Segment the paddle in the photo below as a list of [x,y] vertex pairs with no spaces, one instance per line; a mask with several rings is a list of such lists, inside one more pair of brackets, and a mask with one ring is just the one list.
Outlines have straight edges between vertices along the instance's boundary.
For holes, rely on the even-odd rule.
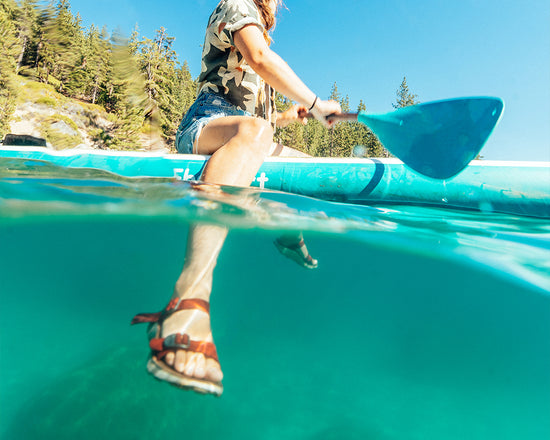
[[458,174],[476,157],[497,124],[504,108],[502,99],[490,97],[473,97],[437,101],[401,108],[385,114],[367,114],[366,112],[332,115],[327,118],[335,122],[344,121],[358,121],[366,125],[374,132],[386,149],[412,169],[423,175],[438,179],[447,179]]

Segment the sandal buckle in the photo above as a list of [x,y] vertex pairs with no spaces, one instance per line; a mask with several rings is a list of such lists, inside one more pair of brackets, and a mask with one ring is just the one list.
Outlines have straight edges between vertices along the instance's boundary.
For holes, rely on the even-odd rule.
[[173,334],[164,338],[164,344],[163,344],[165,348],[189,350],[190,346],[190,339],[189,335],[185,334]]

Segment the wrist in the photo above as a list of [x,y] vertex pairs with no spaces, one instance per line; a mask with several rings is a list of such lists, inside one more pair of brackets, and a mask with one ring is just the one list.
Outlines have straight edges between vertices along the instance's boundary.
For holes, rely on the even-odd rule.
[[315,96],[315,97],[312,104],[311,105],[308,109],[308,112],[311,112],[315,107],[319,99],[318,96]]

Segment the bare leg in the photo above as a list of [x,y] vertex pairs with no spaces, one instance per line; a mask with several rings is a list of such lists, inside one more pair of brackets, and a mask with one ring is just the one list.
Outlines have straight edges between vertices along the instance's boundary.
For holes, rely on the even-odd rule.
[[206,166],[201,179],[205,182],[238,186],[249,186],[270,150],[272,142],[273,132],[271,126],[265,121],[257,118],[241,117],[225,117],[211,122],[205,127],[199,139],[198,151],[202,154],[213,154]]
[[[201,299],[209,302],[213,278],[213,271],[227,234],[227,229],[219,226],[203,225],[192,225],[189,231],[184,268],[175,286],[173,298],[190,299]],[[202,354],[179,350],[167,354],[165,359],[166,363],[177,371],[191,377],[208,380],[219,383],[223,377],[220,366],[215,360],[206,357]],[[189,334],[191,339],[200,341],[213,342],[210,324],[210,318],[207,313],[197,310],[183,310],[173,314],[163,324],[161,337],[165,337],[177,333]]]
[[[212,155],[205,168],[201,180],[207,183],[223,184],[239,186],[249,186],[271,147],[273,132],[270,125],[265,121],[256,118],[242,117],[226,117],[210,122],[204,129],[198,141],[198,153]],[[176,284],[173,298],[210,300],[214,268],[227,234],[227,229],[223,227],[197,224],[190,227],[184,268]],[[162,329],[162,338],[177,333],[189,334],[191,339],[213,343],[209,314],[199,310],[182,310],[165,319]],[[214,359],[206,358],[203,354],[182,350],[166,354],[165,362],[177,371],[191,377],[220,382],[223,376],[220,365]]]

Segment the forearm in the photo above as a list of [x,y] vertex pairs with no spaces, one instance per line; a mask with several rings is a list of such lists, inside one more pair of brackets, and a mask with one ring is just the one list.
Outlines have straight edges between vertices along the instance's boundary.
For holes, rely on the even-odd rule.
[[251,63],[251,67],[273,88],[291,100],[301,104],[308,108],[314,103],[316,96],[301,80],[290,67],[279,55],[269,49],[255,62]]
[[[312,113],[317,119],[327,126],[331,126],[331,122],[326,119],[328,115],[341,112],[340,105],[334,101],[322,101],[305,85],[283,59],[268,47],[258,27],[253,25],[249,25],[236,32],[234,38],[236,47],[241,53],[246,61],[254,70],[260,76],[272,87],[288,98],[302,105],[305,111]],[[305,118],[296,113],[295,117]]]

